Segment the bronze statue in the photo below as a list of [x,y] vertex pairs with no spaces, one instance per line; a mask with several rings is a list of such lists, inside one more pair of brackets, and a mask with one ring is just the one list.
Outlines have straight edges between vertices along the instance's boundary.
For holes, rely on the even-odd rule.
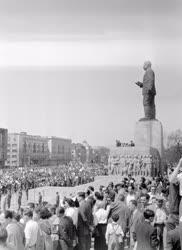
[[155,85],[155,75],[152,69],[151,68],[151,63],[150,61],[146,61],[144,64],[143,68],[145,71],[145,73],[143,79],[143,83],[141,82],[136,82],[136,83],[140,88],[144,88],[142,90],[143,99],[144,111],[145,117],[141,120],[149,120],[154,119],[156,118],[155,99],[156,92]]

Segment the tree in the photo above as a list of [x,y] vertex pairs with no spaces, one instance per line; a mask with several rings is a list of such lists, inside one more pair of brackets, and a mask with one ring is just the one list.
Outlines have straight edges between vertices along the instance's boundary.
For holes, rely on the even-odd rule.
[[167,138],[167,148],[169,148],[173,146],[177,145],[177,143],[182,143],[182,130],[178,129],[179,130],[176,130],[169,134]]
[[182,130],[178,129],[179,130],[174,131],[171,133],[169,135],[167,139],[167,147],[164,153],[164,155],[166,162],[172,164],[176,164],[182,156]]

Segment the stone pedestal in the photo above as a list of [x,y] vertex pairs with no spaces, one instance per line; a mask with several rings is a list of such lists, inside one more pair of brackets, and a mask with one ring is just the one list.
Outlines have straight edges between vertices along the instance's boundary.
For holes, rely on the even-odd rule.
[[135,132],[135,139],[134,139],[136,148],[137,147],[146,147],[152,148],[158,150],[159,153],[162,160],[163,154],[163,130],[161,122],[157,120],[143,120],[145,121],[140,121],[136,123]]

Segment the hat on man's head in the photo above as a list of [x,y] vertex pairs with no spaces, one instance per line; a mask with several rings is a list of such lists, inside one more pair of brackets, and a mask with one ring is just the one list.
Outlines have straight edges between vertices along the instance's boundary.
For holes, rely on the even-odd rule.
[[79,192],[76,194],[80,197],[84,198],[85,200],[85,192]]

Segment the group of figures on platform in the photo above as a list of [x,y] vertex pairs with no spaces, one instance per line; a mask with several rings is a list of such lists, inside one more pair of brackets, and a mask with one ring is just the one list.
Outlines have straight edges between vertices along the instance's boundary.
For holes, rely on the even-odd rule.
[[130,175],[135,176],[148,176],[152,177],[157,176],[158,173],[160,168],[160,158],[156,156],[150,155],[111,155],[109,159],[109,173],[112,174]]

